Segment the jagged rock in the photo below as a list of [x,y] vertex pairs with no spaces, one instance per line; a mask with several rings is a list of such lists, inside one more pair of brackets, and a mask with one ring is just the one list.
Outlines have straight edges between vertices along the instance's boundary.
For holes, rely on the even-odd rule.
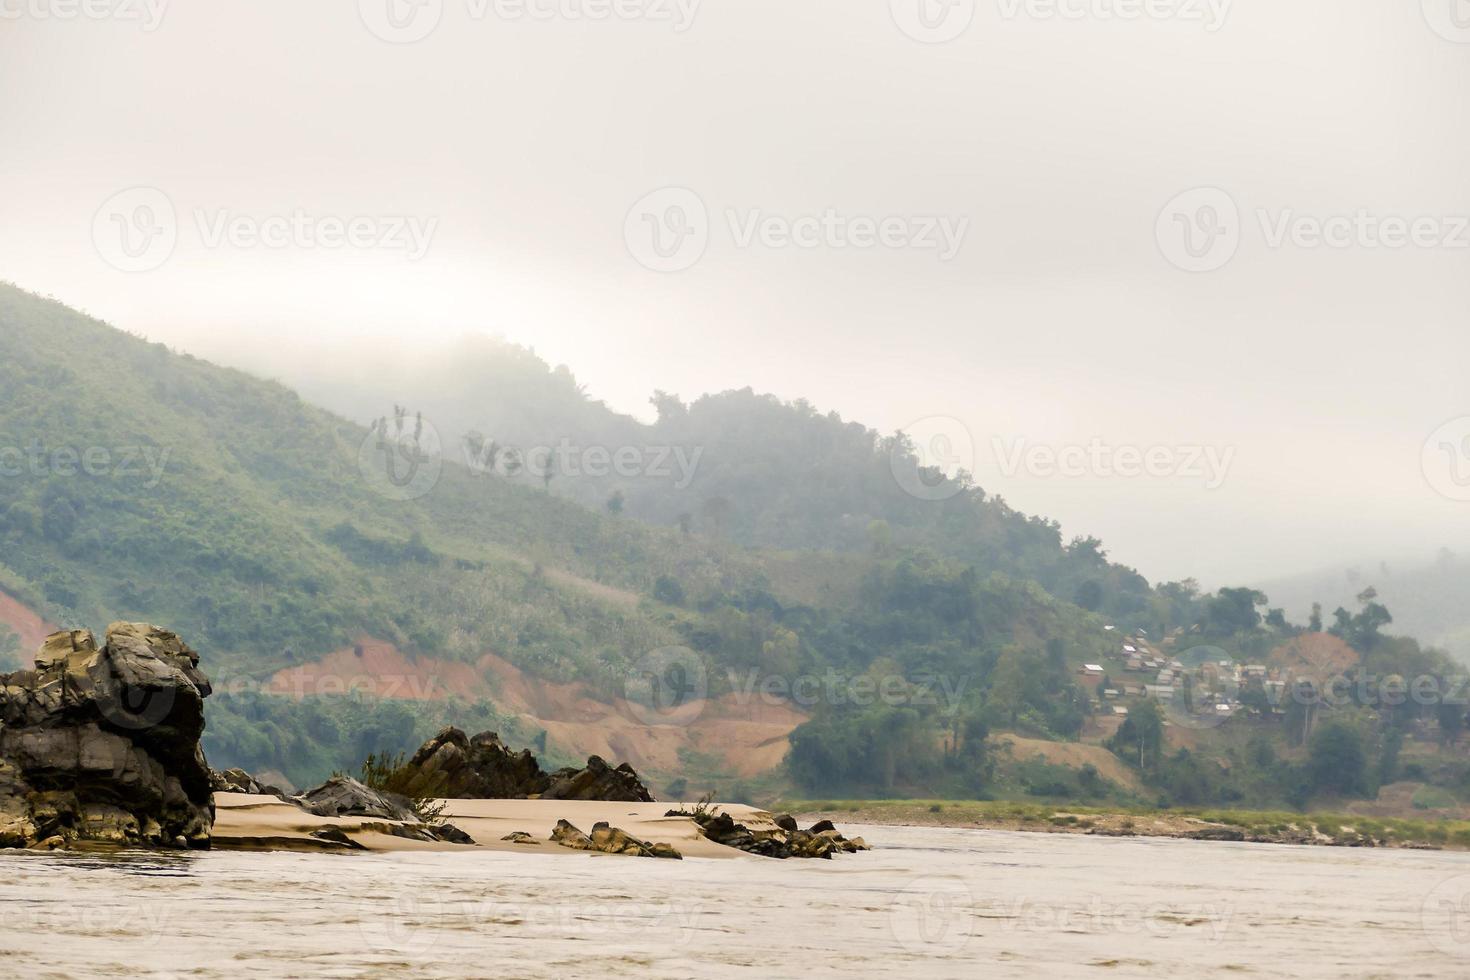
[[632,802],[653,802],[653,796],[632,768],[625,764],[614,768],[598,756],[589,757],[585,768],[565,768],[550,774],[543,772],[529,749],[514,753],[495,733],[487,732],[470,737],[457,728],[447,727],[421,746],[405,766],[404,792],[416,797],[454,799],[519,799],[537,797],[545,799]]
[[484,732],[469,738],[458,728],[446,727],[421,747],[408,763],[412,775],[405,787],[406,793],[425,798],[469,799],[515,799],[543,793],[551,782],[528,749],[515,753],[504,744],[496,733]]
[[579,850],[593,850],[594,846],[591,840],[577,828],[562,818],[556,824],[549,839],[553,842],[566,847]]
[[365,850],[364,846],[351,838],[340,828],[330,827],[313,831],[309,834],[312,838],[341,846],[353,850]]
[[728,813],[703,810],[690,811],[675,809],[667,811],[666,815],[691,817],[699,826],[703,836],[717,843],[754,854],[781,859],[794,858],[810,858],[829,859],[836,853],[850,853],[871,849],[861,837],[848,841],[826,820],[820,821],[809,831],[797,830],[795,820],[785,815],[775,818],[776,830],[755,831],[735,821]]
[[334,776],[321,786],[309,791],[297,799],[301,805],[314,815],[332,817],[355,816],[376,818],[413,823],[419,822],[408,800],[395,794],[376,791],[350,776]]
[[631,856],[682,859],[682,855],[671,845],[665,843],[655,844],[640,840],[606,822],[595,824],[589,837],[564,819],[559,820],[550,837],[553,842],[573,849]]
[[210,681],[198,670],[199,656],[174,633],[146,624],[118,623],[110,625],[102,648],[88,630],[61,631],[48,637],[35,658],[35,669],[0,675],[0,846],[27,846],[54,838],[148,845],[208,847],[213,820],[210,773],[198,741],[204,729],[203,701],[211,692]]
[[586,767],[582,769],[563,768],[550,776],[551,785],[540,794],[542,799],[567,800],[633,802],[654,802],[653,796],[631,767],[625,763],[613,769],[599,756],[590,756]]
[[257,795],[270,795],[289,802],[291,798],[279,787],[262,783],[249,773],[239,768],[231,768],[223,771],[211,770],[211,787],[214,792],[228,792]]
[[517,831],[500,838],[503,841],[519,844],[528,844],[533,845],[537,843],[534,837],[528,833],[521,831]]

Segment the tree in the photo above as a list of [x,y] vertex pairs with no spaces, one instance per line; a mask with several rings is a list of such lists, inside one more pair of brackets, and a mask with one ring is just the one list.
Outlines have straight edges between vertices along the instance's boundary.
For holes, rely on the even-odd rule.
[[1313,602],[1307,631],[1315,633],[1321,632],[1323,628],[1322,607],[1320,602]]
[[1319,792],[1331,792],[1343,795],[1359,795],[1367,790],[1367,754],[1361,733],[1346,720],[1334,719],[1322,725],[1310,739],[1309,748],[1308,773],[1313,789]]
[[606,507],[609,513],[615,516],[622,514],[625,506],[625,496],[622,490],[615,490],[608,498],[606,502]]
[[1208,604],[1207,617],[1213,631],[1221,636],[1256,630],[1260,626],[1262,618],[1256,608],[1265,605],[1268,600],[1266,595],[1254,589],[1242,588],[1222,588]]
[[1107,745],[1116,754],[1133,763],[1146,772],[1157,771],[1163,743],[1163,718],[1156,701],[1149,697],[1130,709],[1130,714]]

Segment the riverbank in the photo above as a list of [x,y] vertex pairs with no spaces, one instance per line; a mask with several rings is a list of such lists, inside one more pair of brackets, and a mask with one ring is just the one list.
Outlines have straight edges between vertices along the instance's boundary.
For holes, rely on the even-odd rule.
[[1143,837],[1327,846],[1470,850],[1470,821],[1423,820],[1267,811],[1188,809],[1107,808],[994,801],[900,800],[787,800],[772,805],[774,809],[799,815],[801,819],[828,819],[872,825],[957,828],[1120,837]]

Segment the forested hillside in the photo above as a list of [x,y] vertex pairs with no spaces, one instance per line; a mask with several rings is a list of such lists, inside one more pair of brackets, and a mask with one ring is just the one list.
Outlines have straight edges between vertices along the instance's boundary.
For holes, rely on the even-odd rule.
[[[0,286],[0,353],[9,369],[0,397],[0,490],[0,588],[54,624],[98,627],[122,619],[165,622],[205,651],[216,677],[242,682],[212,702],[210,745],[221,761],[308,775],[376,751],[405,749],[441,720],[504,727],[528,741],[547,738],[500,711],[495,692],[434,704],[314,697],[295,700],[260,691],[273,675],[373,636],[416,658],[473,665],[491,653],[534,678],[583,685],[592,697],[625,696],[650,650],[687,647],[704,664],[712,697],[738,690],[741,671],[785,678],[832,669],[857,676],[881,659],[901,676],[943,672],[967,679],[966,704],[979,704],[989,666],[1005,647],[1022,642],[1039,657],[1047,641],[1071,643],[1070,659],[1085,657],[1085,612],[1020,579],[991,576],[1000,559],[980,564],[932,556],[901,539],[864,536],[862,550],[841,556],[818,550],[749,551],[707,526],[657,527],[567,499],[497,467],[471,467],[431,443],[416,412],[387,406],[371,427],[352,423],[306,404],[289,389],[131,337],[57,303]],[[382,478],[385,463],[414,476],[401,486]],[[926,731],[943,724],[936,707],[918,712]]]
[[[1315,794],[1366,797],[1408,777],[1454,795],[1470,788],[1470,769],[1457,754],[1466,709],[1442,700],[1387,701],[1393,678],[1427,678],[1443,693],[1455,678],[1445,657],[1389,632],[1393,615],[1372,589],[1302,622],[1246,586],[1203,594],[1192,580],[1152,587],[1087,538],[1064,544],[1054,523],[1021,515],[977,487],[925,472],[938,500],[906,492],[899,474],[920,469],[914,447],[814,409],[741,390],[686,403],[657,394],[658,422],[646,427],[586,399],[571,375],[512,348],[480,352],[424,399],[447,398],[437,425],[413,398],[419,382],[356,391],[353,422],[306,403],[288,388],[132,337],[52,301],[0,285],[0,626],[0,651],[18,663],[45,624],[100,628],[117,619],[160,622],[199,648],[216,683],[205,744],[212,760],[307,782],[376,754],[406,751],[444,724],[498,731],[555,763],[594,751],[635,760],[663,791],[917,794],[1299,805]],[[1289,695],[1305,670],[1316,692],[1341,675],[1349,693],[1327,705]],[[534,447],[561,444],[584,469],[536,467]],[[588,476],[585,464],[623,453],[632,468]],[[1172,703],[1218,714],[1205,725],[1168,713]]]
[[[422,410],[454,451],[464,455],[466,435],[476,450],[493,445],[522,464],[511,478],[598,509],[613,503],[623,514],[664,527],[681,526],[747,546],[864,552],[876,541],[931,550],[989,571],[1035,580],[1058,596],[1119,617],[1143,612],[1150,594],[1147,582],[1133,570],[1109,562],[1093,538],[1064,541],[1057,523],[1021,513],[965,480],[950,481],[937,471],[918,472],[914,447],[900,434],[885,435],[801,401],[790,403],[747,389],[706,396],[687,404],[672,394],[652,393],[658,420],[647,426],[590,398],[567,366],[553,367],[523,347],[483,338],[466,338],[442,353],[393,364],[369,349],[311,363],[271,366],[314,400],[355,419],[369,420],[380,410],[377,390]],[[635,451],[642,463],[622,470],[611,462],[618,450]],[[905,480],[923,479],[923,494],[907,492]]]

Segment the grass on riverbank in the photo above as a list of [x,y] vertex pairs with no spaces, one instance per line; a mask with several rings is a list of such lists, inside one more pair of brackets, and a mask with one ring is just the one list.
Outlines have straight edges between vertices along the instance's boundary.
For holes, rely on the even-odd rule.
[[1363,817],[1355,815],[1266,811],[1112,806],[1098,807],[1002,801],[913,800],[828,800],[782,800],[769,807],[774,812],[820,814],[856,822],[1007,829],[1047,832],[1117,832],[1149,836],[1184,836],[1205,826],[1236,828],[1249,839],[1288,841],[1304,831],[1322,843],[1350,843],[1367,839],[1392,845],[1470,849],[1470,821]]

